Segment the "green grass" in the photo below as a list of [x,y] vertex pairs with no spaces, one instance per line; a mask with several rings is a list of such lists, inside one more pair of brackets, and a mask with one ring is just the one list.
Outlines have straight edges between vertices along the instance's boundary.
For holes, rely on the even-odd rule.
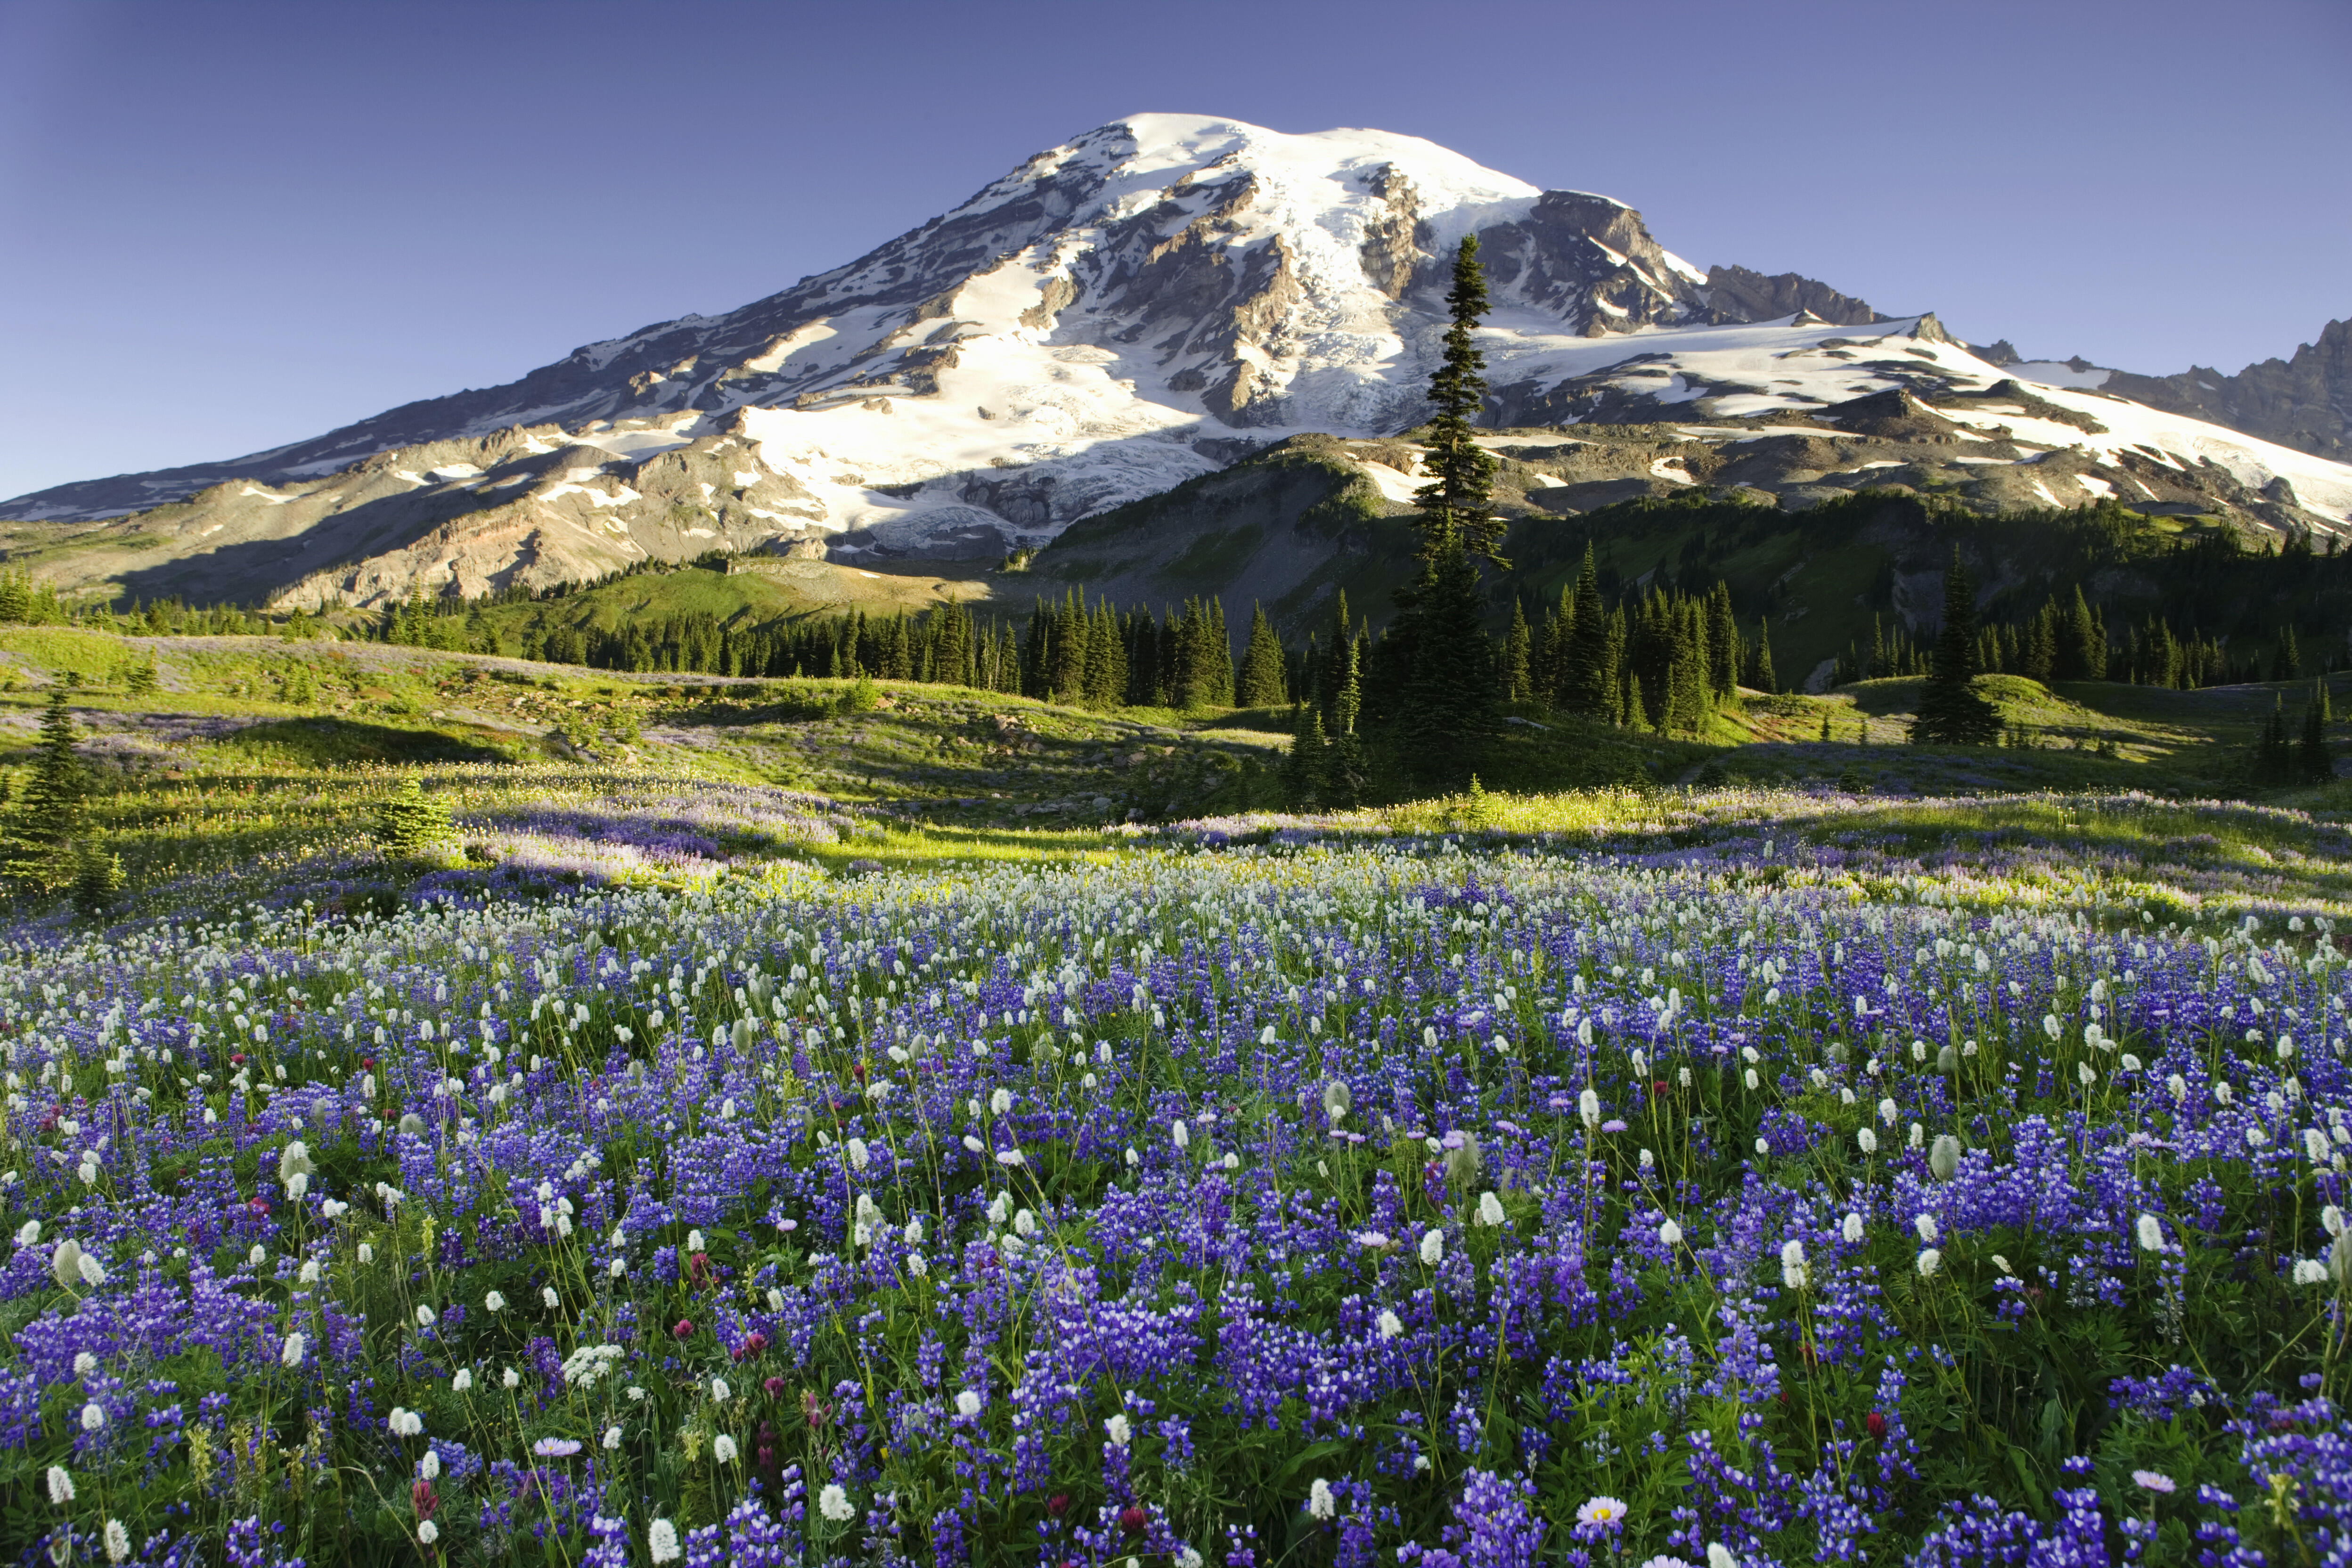
[[[14,689],[0,681],[0,776],[21,770],[49,685],[78,675],[72,702],[87,729],[120,732],[88,748],[100,762],[99,823],[141,889],[180,888],[215,878],[219,899],[249,896],[300,863],[351,852],[365,839],[365,802],[393,776],[421,772],[467,807],[527,800],[555,778],[638,777],[787,787],[871,813],[879,836],[778,850],[820,866],[1108,855],[1121,824],[1281,810],[1280,770],[1292,721],[1289,709],[1094,711],[966,689],[878,682],[873,710],[851,712],[852,682],[645,677],[374,645],[257,637],[135,638],[48,627],[0,632]],[[1999,676],[1983,686],[2032,745],[1958,749],[1905,744],[1916,680],[1876,680],[1815,696],[1750,694],[1710,717],[1705,735],[1664,737],[1519,709],[1477,764],[1489,804],[1398,808],[1390,825],[1467,821],[1527,832],[1584,831],[1656,814],[1662,790],[1705,799],[1793,787],[1889,797],[2081,792],[2201,797],[2231,794],[2252,739],[2282,694],[2298,723],[2306,684],[2180,692],[2092,682],[2049,688]],[[2315,856],[2310,842],[2231,838],[2196,828],[2200,874],[2261,875],[2262,855]],[[2352,782],[2265,797],[2332,821],[2352,805]],[[127,672],[152,651],[162,687],[133,694]],[[2000,823],[1937,821],[1937,831],[2009,832]],[[1843,806],[1806,807],[1824,831]],[[2352,679],[2336,678],[2339,707],[2352,707]]]

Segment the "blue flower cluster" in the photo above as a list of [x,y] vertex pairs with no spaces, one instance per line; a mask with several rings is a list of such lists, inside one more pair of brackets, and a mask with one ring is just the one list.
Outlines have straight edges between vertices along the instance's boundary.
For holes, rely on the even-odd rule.
[[544,1552],[583,1563],[1707,1564],[2345,1561],[2352,1550],[2352,1421],[2346,1417],[2346,964],[2324,918],[2187,927],[2095,887],[2013,905],[1985,866],[1880,879],[1798,875],[1770,844],[1696,858],[1402,838],[1366,844],[1123,849],[1103,862],[621,889],[327,921],[299,903],[62,946],[20,944],[0,965],[5,1121],[0,1490],[56,1561],[475,1561]]

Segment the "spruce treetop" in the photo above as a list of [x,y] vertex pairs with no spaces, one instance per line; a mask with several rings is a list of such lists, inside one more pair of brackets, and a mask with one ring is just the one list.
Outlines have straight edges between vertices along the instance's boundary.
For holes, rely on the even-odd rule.
[[1433,556],[1451,545],[1494,559],[1505,531],[1490,509],[1496,458],[1475,440],[1475,423],[1487,389],[1483,354],[1475,347],[1474,332],[1489,302],[1475,237],[1465,237],[1458,250],[1447,301],[1451,317],[1440,366],[1431,378],[1429,397],[1436,412],[1430,423],[1423,468],[1433,478],[1416,491],[1425,554]]

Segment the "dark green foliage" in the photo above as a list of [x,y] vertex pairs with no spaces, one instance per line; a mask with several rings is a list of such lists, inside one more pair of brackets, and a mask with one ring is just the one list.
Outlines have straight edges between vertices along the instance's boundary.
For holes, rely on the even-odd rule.
[[2256,741],[2246,768],[2246,783],[2254,788],[2278,788],[2291,786],[2303,781],[2284,716],[2283,698],[2274,698],[2274,706]]
[[388,858],[416,859],[447,839],[450,832],[450,810],[446,799],[424,795],[419,781],[412,776],[392,794],[376,802],[374,809],[374,837]]
[[1996,742],[2001,727],[1997,710],[1974,690],[1976,632],[1974,588],[1956,546],[1946,572],[1943,621],[1930,673],[1923,684],[1912,731],[1914,741],[1927,743],[1983,745]]
[[2273,680],[2292,680],[2299,678],[2302,672],[2302,658],[2295,630],[2291,624],[2281,628],[2273,658],[2270,678]]
[[1243,709],[1281,705],[1289,700],[1283,651],[1279,640],[1261,607],[1254,606],[1252,626],[1243,661],[1236,700]]
[[52,689],[40,726],[34,766],[6,825],[9,879],[27,891],[52,892],[68,884],[77,869],[76,847],[86,833],[89,774],[75,750],[77,731],[63,688]]
[[1310,811],[1324,805],[1323,776],[1328,741],[1320,711],[1312,705],[1303,705],[1301,719],[1281,771],[1286,804],[1294,811]]
[[1602,602],[1594,554],[1589,543],[1574,588],[1572,622],[1566,635],[1566,655],[1558,702],[1565,711],[1596,719],[1611,716],[1617,704],[1620,681],[1617,665],[1622,635],[1612,639],[1611,617]]
[[1769,635],[1769,622],[1759,619],[1758,638],[1747,681],[1749,686],[1769,694],[1777,693],[1779,687],[1773,665]]
[[1487,307],[1487,294],[1475,237],[1465,237],[1458,248],[1447,303],[1451,318],[1439,369],[1432,375],[1429,397],[1437,413],[1425,428],[1423,466],[1433,480],[1416,490],[1415,503],[1421,511],[1424,554],[1433,553],[1453,538],[1472,556],[1493,556],[1505,530],[1491,508],[1492,482],[1498,465],[1496,457],[1475,442],[1475,421],[1482,411],[1486,386],[1483,354],[1475,348],[1474,333]]
[[1423,466],[1436,477],[1416,492],[1422,546],[1417,575],[1395,594],[1399,613],[1376,649],[1371,703],[1387,769],[1402,789],[1413,795],[1452,792],[1472,774],[1495,729],[1498,697],[1494,652],[1484,626],[1485,599],[1476,561],[1492,557],[1504,530],[1490,510],[1496,458],[1475,442],[1473,421],[1482,406],[1485,386],[1473,335],[1487,298],[1475,238],[1465,237],[1459,248],[1448,302],[1452,316],[1441,368],[1433,375],[1430,396],[1438,412],[1427,430]]
[[1329,733],[1323,725],[1320,710],[1312,704],[1300,704],[1292,742],[1282,767],[1281,780],[1286,804],[1293,810],[1345,809],[1362,804],[1369,785],[1367,760],[1360,740],[1351,733]]
[[126,878],[121,857],[94,843],[85,842],[78,847],[71,896],[76,911],[87,920],[97,921],[111,910],[124,888]]
[[2324,681],[2315,682],[2313,696],[2306,707],[2302,732],[2294,759],[2294,771],[2306,784],[2326,784],[2334,778],[2334,760],[2326,737],[2326,728],[2332,717],[2329,693]]
[[1476,565],[1465,546],[1457,540],[1448,542],[1407,587],[1399,591],[1400,614],[1375,652],[1386,676],[1381,709],[1383,752],[1399,783],[1413,795],[1457,791],[1468,780],[1495,729],[1497,690],[1491,646],[1483,626]]
[[1719,579],[1707,597],[1706,621],[1708,686],[1716,701],[1730,701],[1737,697],[1740,659],[1740,641],[1728,585]]
[[2058,643],[2055,675],[2063,679],[2105,679],[2107,667],[2105,630],[2094,616],[2079,584],[2074,589],[2072,605],[2066,613]]
[[1528,702],[1534,695],[1532,635],[1520,603],[1513,601],[1511,621],[1504,641],[1500,670],[1504,700],[1512,703]]
[[22,571],[0,571],[0,623],[50,625],[65,623],[71,617],[52,586],[34,584],[27,573]]

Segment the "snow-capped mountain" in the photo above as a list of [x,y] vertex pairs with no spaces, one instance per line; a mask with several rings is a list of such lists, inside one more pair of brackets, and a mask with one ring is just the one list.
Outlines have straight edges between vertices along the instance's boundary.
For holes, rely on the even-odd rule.
[[[798,541],[842,554],[977,559],[1048,539],[1073,521],[1218,468],[1247,448],[1304,430],[1371,437],[1415,424],[1443,327],[1443,281],[1456,241],[1478,235],[1496,305],[1483,332],[1496,426],[1798,415],[1892,390],[1934,399],[1985,394],[2006,377],[1924,317],[1891,318],[1809,279],[1695,267],[1659,246],[1634,210],[1602,195],[1538,189],[1424,141],[1369,130],[1289,135],[1204,116],[1137,115],[1036,155],[963,204],[852,263],[721,317],[691,316],[588,346],[509,385],[409,405],[313,440],[218,465],[89,481],[1,502],[16,553],[70,534],[79,568],[144,591],[320,605],[578,579],[641,559]],[[2186,419],[2100,399],[2098,418],[2062,421],[2074,444],[2096,422],[2156,468],[2192,478],[2208,462],[2250,496],[2288,482],[2282,526],[2341,527],[2352,514],[2352,469]],[[2134,496],[2120,468],[2083,490]],[[2046,408],[2086,395],[2036,389]],[[2185,507],[2211,488],[2175,484]]]
[[2024,362],[2004,342],[1987,354],[2014,374],[2062,385],[2103,391],[2158,408],[2222,425],[2340,462],[2352,456],[2352,320],[2327,321],[2314,342],[2300,344],[2289,359],[2270,358],[2231,374],[2203,365],[2168,375],[2150,375],[2096,365],[2078,356],[2061,362]]

